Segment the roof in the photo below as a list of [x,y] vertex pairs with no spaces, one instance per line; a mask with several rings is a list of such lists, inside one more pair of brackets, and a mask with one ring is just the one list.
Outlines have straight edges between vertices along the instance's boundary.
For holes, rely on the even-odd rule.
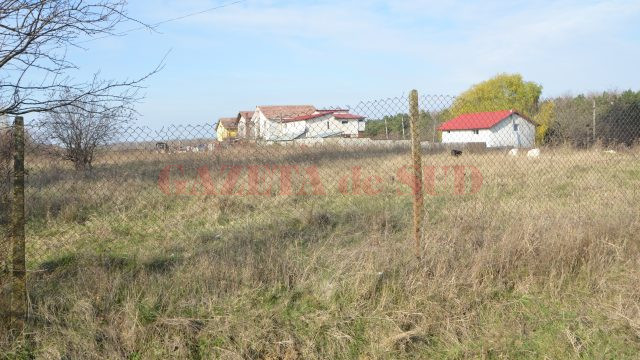
[[333,114],[336,119],[350,119],[357,120],[366,118],[363,116],[348,113],[348,110],[336,109],[338,110],[318,110],[317,113],[313,114],[295,117],[291,119],[287,119],[287,120],[283,122],[289,122],[307,120],[318,118],[329,115]]
[[358,115],[347,113],[336,113],[334,115],[336,119],[352,119],[356,120],[363,119],[366,117]]
[[332,111],[328,111],[325,110],[321,111],[316,112],[318,113],[313,114],[298,116],[286,120],[285,122],[308,120],[322,117],[333,113]]
[[219,124],[222,124],[225,129],[229,130],[233,130],[237,129],[238,125],[238,119],[236,118],[220,118],[218,124],[216,125],[216,129]]
[[349,109],[337,108],[333,109],[329,108],[330,109],[317,109],[317,111],[322,112],[333,112],[331,113],[340,112],[348,112],[351,110]]
[[311,105],[282,105],[280,106],[258,106],[258,108],[267,118],[272,119],[289,119],[301,116],[314,114],[316,111],[315,107]]
[[506,110],[490,112],[483,112],[463,114],[438,126],[438,130],[442,131],[461,130],[468,130],[487,129],[491,128],[513,114],[515,114],[536,125],[536,123],[527,117],[517,111],[512,109],[513,110]]
[[244,117],[245,119],[249,120],[253,117],[254,111],[240,111],[238,115],[238,121],[240,117]]

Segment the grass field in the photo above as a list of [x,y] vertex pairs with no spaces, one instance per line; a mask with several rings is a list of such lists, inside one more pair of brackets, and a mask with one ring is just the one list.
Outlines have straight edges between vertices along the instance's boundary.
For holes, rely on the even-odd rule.
[[[30,316],[28,333],[23,341],[3,344],[2,358],[120,358],[139,359],[162,358],[369,359],[560,358],[628,359],[640,358],[640,149],[608,153],[593,150],[543,149],[541,158],[509,157],[501,152],[462,155],[432,154],[423,157],[425,166],[436,166],[436,195],[426,196],[422,259],[415,259],[411,237],[412,197],[397,170],[411,161],[404,151],[361,152],[355,157],[340,151],[303,150],[291,157],[291,149],[229,149],[217,154],[145,154],[132,152],[99,159],[92,176],[74,177],[69,166],[41,158],[30,158],[28,245]],[[300,166],[292,176],[293,195],[281,195],[281,178],[269,179],[277,185],[265,195],[219,195],[229,174],[217,170],[224,164],[243,166],[236,186],[249,190],[248,165]],[[453,175],[441,166],[474,165],[484,176],[479,192],[461,196],[453,193]],[[370,181],[371,194],[345,195],[339,191],[342,178],[348,185],[356,165]],[[202,184],[191,193],[197,169],[206,164],[218,195],[204,196]],[[170,180],[170,196],[158,186],[159,173],[169,165],[182,165],[185,176]],[[316,170],[324,192],[316,192],[310,167]],[[188,181],[183,195],[174,195],[180,179]],[[303,185],[307,194],[296,195]]]

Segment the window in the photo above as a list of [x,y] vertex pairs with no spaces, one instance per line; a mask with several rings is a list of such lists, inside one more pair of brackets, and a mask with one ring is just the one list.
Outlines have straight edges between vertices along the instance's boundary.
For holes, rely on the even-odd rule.
[[348,121],[344,120],[340,122],[343,124],[348,124]]
[[477,135],[478,133],[479,135],[479,130],[473,130],[473,133]]
[[327,129],[330,129],[330,125],[328,120],[326,124],[327,125]]
[[447,133],[451,133],[451,131],[447,131]]
[[519,127],[519,124],[515,124],[514,122],[513,127],[514,132],[517,132]]

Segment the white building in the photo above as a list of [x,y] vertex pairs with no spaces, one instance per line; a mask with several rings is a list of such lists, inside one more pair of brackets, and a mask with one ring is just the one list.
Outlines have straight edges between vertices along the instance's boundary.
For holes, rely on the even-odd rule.
[[255,111],[242,111],[237,114],[238,134],[238,138],[243,139],[256,139],[255,127],[252,119]]
[[463,114],[440,125],[438,128],[442,133],[442,143],[485,143],[487,147],[502,147],[529,148],[535,146],[535,135],[536,123],[514,110],[506,110],[502,111],[475,113]]
[[303,138],[358,137],[360,132],[364,131],[365,126],[364,117],[358,115],[350,114],[348,110],[341,109],[331,110],[317,110],[312,106],[308,105],[294,106],[258,106],[253,116],[252,121],[255,127],[256,137],[267,141],[286,141]]

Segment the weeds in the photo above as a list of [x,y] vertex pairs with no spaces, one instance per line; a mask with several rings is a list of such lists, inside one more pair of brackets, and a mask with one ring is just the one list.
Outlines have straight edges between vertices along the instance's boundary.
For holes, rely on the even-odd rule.
[[[29,226],[30,252],[43,256],[31,265],[41,270],[30,274],[31,335],[22,342],[4,345],[4,358],[292,358],[600,358],[637,358],[640,354],[640,323],[637,255],[640,249],[640,193],[628,189],[640,185],[636,176],[637,161],[633,155],[574,166],[585,154],[558,148],[547,163],[509,159],[513,166],[501,166],[499,157],[469,155],[463,160],[481,169],[486,180],[482,191],[469,197],[447,193],[426,199],[424,256],[418,263],[410,246],[411,196],[398,196],[392,185],[377,196],[342,196],[330,191],[325,197],[172,197],[159,194],[153,180],[131,179],[129,191],[114,191],[119,185],[97,177],[98,194],[77,192],[59,203],[64,209],[34,216]],[[393,167],[400,159],[393,157],[361,162],[372,169]],[[321,174],[329,181],[349,163],[327,162]],[[428,157],[430,163],[445,164],[452,159],[442,155]]]

